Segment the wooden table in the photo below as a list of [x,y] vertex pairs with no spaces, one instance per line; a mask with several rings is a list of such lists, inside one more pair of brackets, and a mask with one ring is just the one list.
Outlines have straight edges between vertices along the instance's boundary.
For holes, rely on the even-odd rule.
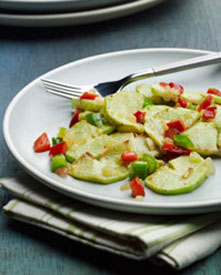
[[[1,122],[7,105],[21,88],[40,75],[60,65],[85,57],[106,52],[129,49],[156,47],[169,47],[192,48],[218,51],[221,50],[221,0],[167,0],[165,3],[135,15],[113,21],[86,26],[49,29],[29,29],[0,27],[0,83],[1,105],[0,112]],[[14,275],[39,274],[55,275],[84,274],[133,274],[139,272],[151,274],[155,272],[170,273],[177,274],[175,272],[156,267],[147,262],[136,262],[100,251],[69,240],[42,229],[11,220],[1,215],[0,220],[0,274]],[[221,274],[221,251],[219,250],[210,257],[191,266],[179,272],[181,274]],[[1,176],[11,175],[20,170],[19,165],[10,154],[4,143],[2,133],[0,133],[0,151],[1,159],[0,172]],[[8,194],[0,190],[0,196],[1,206],[8,201]]]

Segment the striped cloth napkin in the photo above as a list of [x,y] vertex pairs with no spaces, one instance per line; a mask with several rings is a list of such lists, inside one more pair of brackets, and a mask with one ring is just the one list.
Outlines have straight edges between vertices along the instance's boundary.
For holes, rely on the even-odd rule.
[[56,192],[41,184],[27,174],[21,174],[15,177],[1,178],[1,186],[9,192],[14,194],[15,198],[9,201],[3,208],[4,213],[10,217],[48,229],[69,238],[97,248],[101,249],[130,258],[140,260],[149,259],[155,263],[160,264],[165,263],[176,269],[181,269],[207,256],[216,250],[221,244],[221,213],[217,213],[189,216],[161,216],[139,215],[108,210],[81,203]]

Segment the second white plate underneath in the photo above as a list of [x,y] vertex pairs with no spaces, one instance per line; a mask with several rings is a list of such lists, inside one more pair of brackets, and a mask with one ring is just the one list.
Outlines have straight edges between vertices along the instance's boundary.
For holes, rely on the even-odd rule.
[[66,13],[48,14],[26,14],[0,13],[0,25],[5,25],[25,27],[54,27],[72,25],[76,25],[94,23],[117,18],[133,14],[160,3],[165,0],[138,0],[136,1],[130,2],[119,5],[98,9],[85,11],[73,12]]
[[102,8],[114,5],[118,5],[124,3],[132,1],[133,0],[1,0],[0,3],[0,8],[3,9],[7,9],[18,12],[42,12],[40,11],[49,12],[55,12],[55,11],[59,12],[67,10],[70,11],[70,10],[74,11],[79,10],[77,11],[93,9]]

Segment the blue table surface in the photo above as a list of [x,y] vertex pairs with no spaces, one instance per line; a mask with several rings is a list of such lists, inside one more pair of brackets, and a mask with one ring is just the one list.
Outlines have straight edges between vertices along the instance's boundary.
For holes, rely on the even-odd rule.
[[[40,75],[60,65],[85,57],[107,52],[129,49],[159,47],[169,47],[192,48],[217,51],[221,50],[221,0],[167,0],[166,2],[137,14],[112,21],[84,26],[57,28],[52,29],[46,28],[22,28],[0,27],[0,117],[2,122],[5,109],[11,100],[21,88]],[[154,266],[147,261],[136,262],[82,245],[55,234],[17,221],[9,220],[1,214],[0,221],[0,274],[18,275],[35,274],[69,274],[127,274],[139,272],[151,274],[155,272],[170,274],[174,274],[178,272]],[[211,256],[179,272],[181,274],[221,274],[221,251],[219,250]],[[8,151],[4,142],[2,133],[0,133],[0,153],[1,157],[0,176],[11,175],[21,170],[18,164]],[[10,196],[5,192],[1,190],[0,195],[1,206],[7,202]]]

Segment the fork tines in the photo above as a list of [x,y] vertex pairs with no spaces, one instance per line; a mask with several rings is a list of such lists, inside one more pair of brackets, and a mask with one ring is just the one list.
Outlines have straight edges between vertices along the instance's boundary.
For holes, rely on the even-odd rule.
[[47,92],[60,96],[71,99],[74,98],[79,97],[82,95],[83,91],[82,87],[74,85],[74,86],[69,85],[55,81],[48,80],[44,79],[41,79],[45,88]]

